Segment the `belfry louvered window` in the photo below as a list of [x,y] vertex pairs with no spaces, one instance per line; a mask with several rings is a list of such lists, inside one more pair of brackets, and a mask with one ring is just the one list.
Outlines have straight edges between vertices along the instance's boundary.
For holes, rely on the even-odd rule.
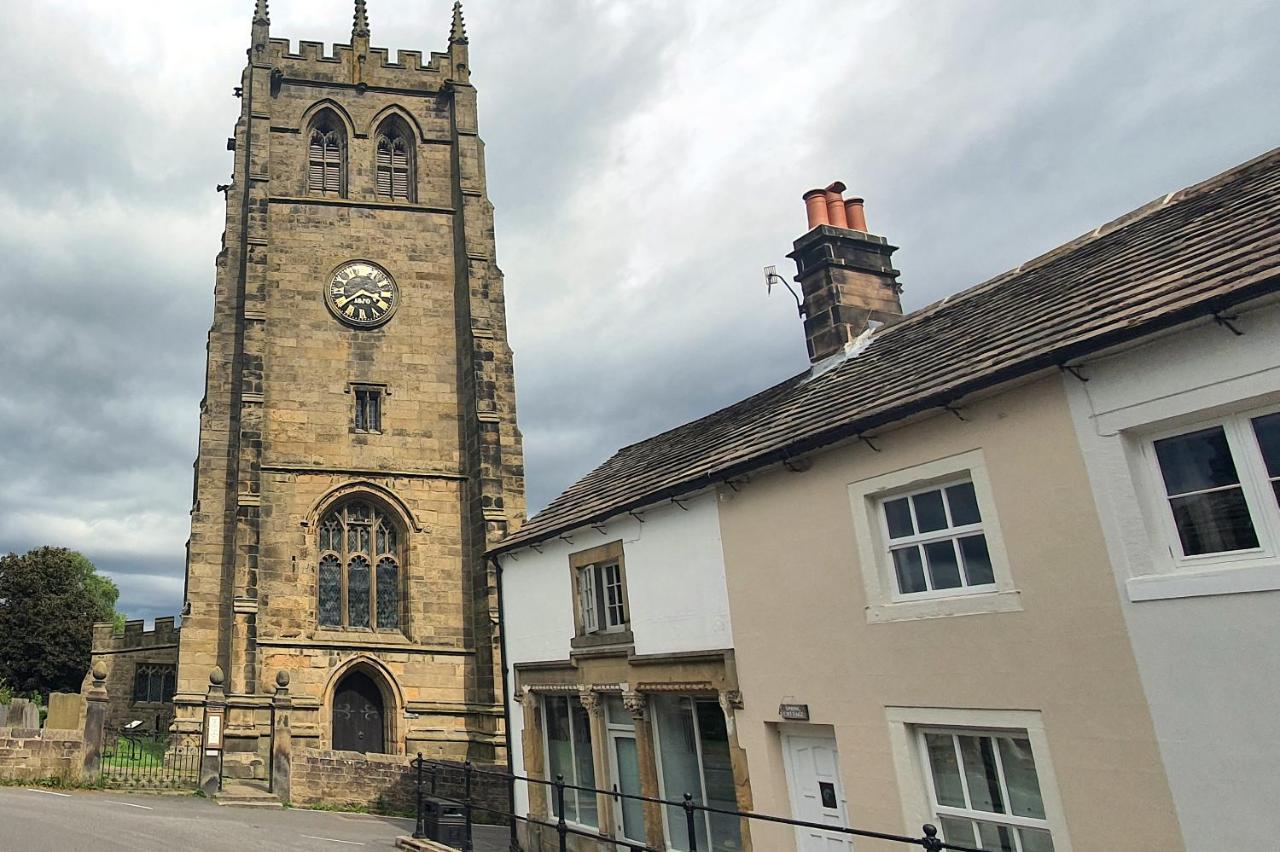
[[369,503],[357,500],[340,505],[326,514],[319,527],[318,602],[318,621],[321,627],[399,630],[401,621],[400,533],[390,517]]
[[337,121],[326,113],[313,123],[309,139],[308,166],[308,191],[312,194],[342,197],[345,193],[345,135]]
[[408,135],[398,122],[393,122],[378,134],[376,152],[376,188],[378,197],[390,200],[413,200],[413,154]]

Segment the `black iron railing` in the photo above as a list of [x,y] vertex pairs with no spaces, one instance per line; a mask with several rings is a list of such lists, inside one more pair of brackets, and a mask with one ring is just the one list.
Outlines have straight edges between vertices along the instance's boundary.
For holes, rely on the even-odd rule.
[[100,766],[100,776],[104,783],[112,786],[173,787],[197,786],[199,780],[201,752],[199,746],[180,744],[163,730],[145,732],[126,728],[108,729],[104,732],[104,743]]
[[[420,752],[411,763],[415,770],[416,798],[416,820],[414,837],[429,837],[428,812],[431,801],[450,803],[461,808],[462,830],[460,839],[462,852],[473,852],[472,826],[475,811],[487,812],[511,821],[514,848],[515,834],[514,827],[517,822],[541,826],[556,831],[560,852],[567,852],[569,835],[591,838],[631,852],[668,852],[664,849],[587,830],[567,823],[565,793],[570,790],[606,797],[614,801],[629,800],[656,804],[683,811],[689,852],[712,852],[698,847],[697,821],[699,813],[733,817],[747,821],[757,821],[822,831],[828,834],[874,839],[919,847],[929,852],[987,852],[977,848],[948,843],[938,836],[938,829],[932,824],[923,824],[920,837],[816,823],[759,813],[711,807],[694,801],[692,794],[686,792],[681,800],[672,800],[622,793],[615,788],[610,790],[567,784],[561,775],[552,781],[509,773],[478,769],[468,762],[462,765],[462,798],[450,797],[439,793],[441,775],[459,772],[457,764],[425,759]],[[555,822],[513,813],[509,807],[497,808],[477,802],[473,794],[475,779],[481,776],[503,779],[512,793],[518,782],[550,788],[555,804]]]

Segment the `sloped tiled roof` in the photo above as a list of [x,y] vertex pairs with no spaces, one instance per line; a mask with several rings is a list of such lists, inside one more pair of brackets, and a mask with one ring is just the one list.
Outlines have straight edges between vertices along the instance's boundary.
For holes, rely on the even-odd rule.
[[1153,202],[1002,275],[908,315],[877,333],[870,348],[809,382],[804,373],[723,409],[625,448],[577,482],[493,550],[506,551],[734,476],[948,403],[980,389],[1066,363],[1072,359],[1280,289],[1280,147],[1216,177]]

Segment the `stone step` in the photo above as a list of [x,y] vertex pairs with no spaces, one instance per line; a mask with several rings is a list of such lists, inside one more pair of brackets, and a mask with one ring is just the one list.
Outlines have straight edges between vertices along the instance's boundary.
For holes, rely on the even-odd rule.
[[265,784],[260,784],[224,779],[223,789],[212,797],[216,803],[223,806],[282,808],[283,806],[279,798],[268,790]]

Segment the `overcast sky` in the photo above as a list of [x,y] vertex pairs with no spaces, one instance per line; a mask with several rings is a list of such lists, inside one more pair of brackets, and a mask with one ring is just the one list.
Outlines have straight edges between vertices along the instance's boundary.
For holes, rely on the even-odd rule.
[[[1280,144],[1274,2],[876,2],[857,0],[470,0],[466,10],[516,367],[531,509],[538,508],[620,446],[713,410],[806,367],[801,326],[786,292],[765,296],[761,267],[794,273],[785,255],[805,227],[801,192],[839,178],[867,199],[868,224],[896,244],[908,310],[970,286],[1170,190],[1198,181]],[[118,581],[123,611],[148,618],[178,611],[207,333],[223,212],[214,186],[229,179],[232,155],[224,150],[240,105],[233,97],[248,42],[252,0],[127,1],[37,0],[7,11],[0,41],[0,460],[0,552],[51,543],[80,549]],[[445,49],[451,0],[369,0],[374,45],[427,51]],[[273,36],[347,42],[353,5],[343,0],[271,0]]]

